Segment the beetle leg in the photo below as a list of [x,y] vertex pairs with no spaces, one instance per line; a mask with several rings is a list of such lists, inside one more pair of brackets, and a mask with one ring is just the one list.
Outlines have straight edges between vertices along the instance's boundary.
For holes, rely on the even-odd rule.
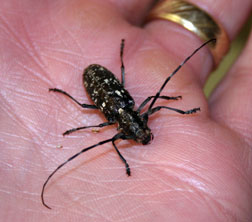
[[153,108],[142,115],[146,114],[144,115],[148,114],[148,116],[151,115],[156,112],[160,110],[161,109],[167,109],[177,112],[181,114],[192,114],[197,112],[201,110],[200,109],[198,106],[198,108],[194,108],[189,110],[186,110],[186,111],[170,107],[162,106],[158,106],[154,108]]
[[[137,110],[137,112],[141,112],[141,111],[144,107],[151,99],[155,97],[156,96],[150,96],[146,98],[142,103]],[[160,99],[171,100],[175,100],[182,99],[182,96],[171,97],[167,96],[161,96],[157,97]]]
[[98,125],[87,126],[74,128],[66,131],[63,133],[63,136],[67,135],[76,131],[88,128],[92,128],[97,127],[101,128],[106,126],[116,124],[113,122],[105,122],[103,123],[102,123]]
[[121,41],[120,55],[121,63],[121,83],[124,88],[125,82],[125,69],[123,61],[124,44],[125,40],[123,38]]
[[79,102],[69,94],[66,92],[60,89],[54,88],[49,88],[49,93],[50,91],[57,92],[61,93],[65,95],[75,102],[76,103],[83,108],[95,109],[99,109],[94,105],[88,104],[83,104]]
[[126,173],[129,177],[131,174],[130,168],[126,160],[119,151],[116,145],[115,146],[115,141],[112,141],[112,143],[116,151],[120,158],[124,163],[126,168]]

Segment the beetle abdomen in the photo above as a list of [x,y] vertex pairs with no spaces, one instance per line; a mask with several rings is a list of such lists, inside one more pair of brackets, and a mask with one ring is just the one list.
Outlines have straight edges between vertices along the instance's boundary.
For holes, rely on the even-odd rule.
[[96,64],[89,65],[84,71],[83,78],[83,82],[87,92],[96,106],[101,110],[109,122],[115,122],[119,114],[119,109],[133,109],[135,104],[133,99],[128,92],[114,75],[114,74],[104,67]]

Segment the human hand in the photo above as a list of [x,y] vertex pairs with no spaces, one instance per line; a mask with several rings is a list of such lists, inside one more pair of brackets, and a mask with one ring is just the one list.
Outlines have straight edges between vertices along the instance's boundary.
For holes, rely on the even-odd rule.
[[[155,94],[167,76],[201,43],[196,36],[175,24],[165,21],[154,20],[142,28],[138,27],[148,13],[151,1],[58,1],[42,2],[12,0],[2,5],[1,28],[1,122],[0,126],[1,152],[1,217],[3,221],[57,221],[61,220],[94,221],[247,221],[251,219],[251,179],[252,172],[251,139],[252,107],[251,102],[251,68],[252,36],[240,57],[208,101],[206,99],[202,90],[213,64],[210,52],[205,48],[192,58],[171,80],[162,94],[170,96],[182,96],[183,100],[171,102],[157,101],[159,103],[186,110],[196,107],[201,107],[201,112],[191,116],[184,116],[163,110],[151,116],[148,123],[155,137],[151,144],[144,146],[131,141],[117,142],[119,148],[131,167],[132,177],[127,177],[124,167],[114,150],[111,144],[103,145],[84,154],[63,168],[52,179],[45,190],[45,201],[54,209],[50,211],[41,205],[40,194],[42,186],[48,175],[60,164],[83,148],[113,136],[116,132],[114,125],[103,129],[96,134],[90,130],[84,130],[63,138],[61,134],[70,128],[104,122],[104,118],[100,112],[92,110],[84,110],[62,95],[49,93],[48,88],[57,87],[65,90],[82,102],[92,103],[87,97],[82,84],[82,71],[88,64],[97,63],[109,68],[120,79],[120,63],[119,50],[121,38],[126,38],[124,62],[126,71],[126,87],[136,101],[137,106],[147,97]],[[223,0],[214,3],[194,0],[196,4],[207,11],[221,22],[226,29],[230,38],[233,39],[251,10],[251,2],[247,0],[242,3],[236,0],[229,1]],[[64,149],[57,149],[60,144]]]

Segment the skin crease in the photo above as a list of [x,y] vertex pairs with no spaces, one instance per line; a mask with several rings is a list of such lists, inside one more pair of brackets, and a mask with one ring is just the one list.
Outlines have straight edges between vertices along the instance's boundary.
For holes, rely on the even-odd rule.
[[[252,156],[251,152],[252,136],[251,78],[252,40],[251,35],[242,54],[208,101],[204,96],[202,89],[213,64],[209,51],[205,48],[192,58],[172,79],[165,88],[163,95],[174,96],[183,96],[182,100],[171,102],[158,101],[157,103],[186,110],[196,107],[201,107],[201,112],[190,116],[183,116],[170,111],[163,110],[150,117],[148,124],[155,137],[151,144],[144,146],[131,141],[117,141],[117,146],[130,165],[132,173],[131,177],[126,176],[124,166],[110,143],[89,151],[62,168],[50,181],[45,191],[45,201],[53,210],[49,210],[41,204],[40,193],[44,182],[50,173],[60,164],[83,148],[112,137],[116,132],[116,126],[111,126],[101,129],[96,133],[88,129],[65,137],[61,136],[63,132],[74,127],[103,123],[105,119],[98,111],[84,110],[62,95],[48,91],[48,88],[57,87],[66,91],[83,103],[92,103],[87,97],[81,81],[84,68],[93,63],[101,64],[109,69],[120,79],[120,43],[122,38],[126,39],[124,62],[126,70],[126,87],[135,100],[137,106],[147,97],[155,94],[165,79],[201,42],[191,33],[176,25],[166,21],[152,21],[141,29],[135,25],[140,24],[152,2],[148,0],[141,1],[144,8],[136,0],[124,1],[80,0],[70,1],[60,0],[54,1],[11,0],[2,2],[0,12],[0,105],[0,177],[0,221],[177,221],[251,221],[252,217]],[[233,39],[251,11],[251,0],[244,0],[240,5],[238,0],[220,0],[217,8],[209,1],[198,1],[200,6],[218,18],[226,28],[230,38]],[[130,16],[137,14],[142,16]]]

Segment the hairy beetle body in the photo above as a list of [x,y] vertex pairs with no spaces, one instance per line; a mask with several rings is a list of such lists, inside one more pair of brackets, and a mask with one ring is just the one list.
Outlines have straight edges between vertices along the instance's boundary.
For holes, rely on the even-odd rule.
[[88,94],[96,106],[105,116],[109,123],[118,123],[118,130],[127,136],[129,136],[136,141],[144,144],[148,144],[152,137],[151,132],[147,125],[147,122],[140,115],[138,111],[134,111],[134,107],[135,103],[133,99],[114,74],[104,67],[100,65],[96,64],[92,64],[85,69],[83,75],[83,83],[86,90]]

